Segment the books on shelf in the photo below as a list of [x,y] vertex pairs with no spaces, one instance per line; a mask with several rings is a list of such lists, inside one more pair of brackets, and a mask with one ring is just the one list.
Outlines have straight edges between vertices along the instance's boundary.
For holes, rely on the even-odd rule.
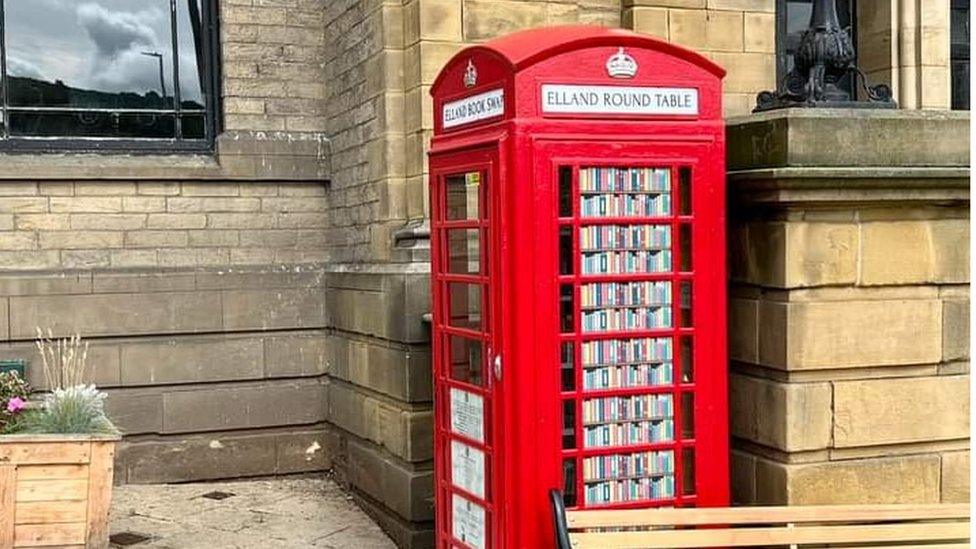
[[582,273],[587,275],[602,274],[649,273],[662,273],[671,271],[671,250],[613,251],[589,252],[582,252]]
[[582,312],[582,331],[589,332],[652,329],[670,327],[672,323],[672,313],[669,305],[656,307],[596,309]]
[[580,228],[580,248],[584,251],[623,250],[638,250],[669,249],[671,245],[671,227],[667,225],[591,225]]
[[581,193],[596,192],[655,192],[667,192],[671,190],[670,169],[666,168],[594,167],[581,167],[579,173],[579,188]]
[[584,399],[582,406],[582,419],[584,427],[609,423],[628,422],[647,420],[667,419],[673,417],[673,400],[671,394],[651,394],[647,395],[618,396]]
[[589,367],[670,361],[672,357],[672,339],[668,337],[652,338],[613,339],[592,341],[586,341],[581,344],[582,363],[584,367]]
[[582,217],[658,217],[671,215],[671,197],[669,193],[663,192],[659,194],[583,194],[580,198],[580,213]]
[[614,366],[607,366],[583,370],[583,381],[584,389],[591,390],[669,385],[673,383],[673,364],[669,361],[650,364],[638,364]]
[[662,476],[633,479],[613,480],[589,484],[585,488],[585,503],[596,505],[603,504],[649,500],[669,499],[675,496],[674,477],[672,473]]
[[585,500],[587,504],[599,504],[669,498],[675,496],[674,481],[674,453],[671,449],[666,451],[646,452],[589,457],[583,460],[583,477],[585,485]]
[[662,442],[669,442],[674,440],[674,420],[670,418],[663,419],[620,423],[612,423],[585,427],[583,431],[585,448],[647,444]]
[[596,307],[633,307],[670,305],[672,301],[671,292],[671,283],[666,281],[638,281],[636,282],[607,282],[582,285],[580,293],[581,306],[585,308]]
[[585,482],[593,482],[626,478],[661,476],[674,472],[674,450],[663,450],[661,451],[651,451],[593,456],[583,459],[583,473]]

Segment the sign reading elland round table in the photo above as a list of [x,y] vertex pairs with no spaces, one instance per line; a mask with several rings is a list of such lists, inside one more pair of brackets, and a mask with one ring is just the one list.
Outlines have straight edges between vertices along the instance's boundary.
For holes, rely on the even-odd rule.
[[452,58],[434,83],[435,131],[430,157],[435,408],[435,493],[437,548],[534,548],[554,545],[548,491],[560,489],[569,508],[628,508],[727,505],[729,496],[724,218],[724,125],[721,119],[721,69],[696,53],[639,34],[593,27],[559,27],[522,32],[467,49]]

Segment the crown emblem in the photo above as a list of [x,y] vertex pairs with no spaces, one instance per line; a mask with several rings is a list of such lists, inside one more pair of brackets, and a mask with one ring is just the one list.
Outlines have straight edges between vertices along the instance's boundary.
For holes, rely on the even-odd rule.
[[612,55],[607,61],[606,68],[609,75],[614,78],[632,78],[636,75],[638,68],[637,61],[623,50],[625,49],[621,47],[616,54]]
[[464,76],[463,82],[466,87],[470,88],[476,85],[478,76],[478,73],[476,68],[471,60],[469,60]]

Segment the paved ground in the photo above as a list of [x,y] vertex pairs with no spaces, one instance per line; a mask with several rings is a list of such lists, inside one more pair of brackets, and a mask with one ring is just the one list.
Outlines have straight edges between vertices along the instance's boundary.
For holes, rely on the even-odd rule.
[[[301,548],[308,547],[374,549],[395,549],[393,543],[368,516],[364,514],[334,482],[324,477],[292,478],[287,479],[172,485],[123,486],[114,488],[110,530],[114,547],[191,549],[196,548]],[[125,532],[146,536],[150,539],[126,546]],[[202,497],[210,492],[226,492],[234,495],[221,500]]]

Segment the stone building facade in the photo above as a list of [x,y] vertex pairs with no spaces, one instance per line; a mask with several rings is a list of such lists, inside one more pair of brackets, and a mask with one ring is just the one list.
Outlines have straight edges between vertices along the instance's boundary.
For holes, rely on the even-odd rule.
[[[726,68],[725,113],[731,117],[749,114],[757,91],[776,87],[778,0],[219,0],[219,128],[212,153],[5,151],[0,161],[0,358],[33,358],[31,341],[38,327],[60,336],[78,332],[92,341],[93,380],[110,392],[109,408],[126,435],[118,456],[119,482],[167,482],[332,470],[401,546],[427,546],[432,539],[432,405],[428,340],[429,266],[425,151],[433,124],[429,87],[443,63],[463,46],[532,26],[578,23],[628,28],[697,49]],[[881,116],[863,127],[843,116],[744,117],[730,122],[730,186],[737,212],[730,243],[734,275],[731,317],[735,497],[745,503],[808,502],[865,495],[878,500],[951,501],[968,498],[968,133],[968,115]],[[857,31],[861,63],[872,79],[890,83],[906,109],[947,109],[950,104],[949,5],[945,0],[914,8],[903,1],[859,1]],[[816,140],[829,134],[838,149],[871,137],[875,129],[885,136],[864,159],[836,157]],[[854,478],[864,490],[834,490]],[[907,386],[918,390],[918,399],[898,399]],[[886,480],[899,475],[907,482],[896,489]],[[40,386],[39,370],[28,367],[32,380]],[[921,127],[931,141],[914,139]],[[871,191],[839,190],[854,184]]]

